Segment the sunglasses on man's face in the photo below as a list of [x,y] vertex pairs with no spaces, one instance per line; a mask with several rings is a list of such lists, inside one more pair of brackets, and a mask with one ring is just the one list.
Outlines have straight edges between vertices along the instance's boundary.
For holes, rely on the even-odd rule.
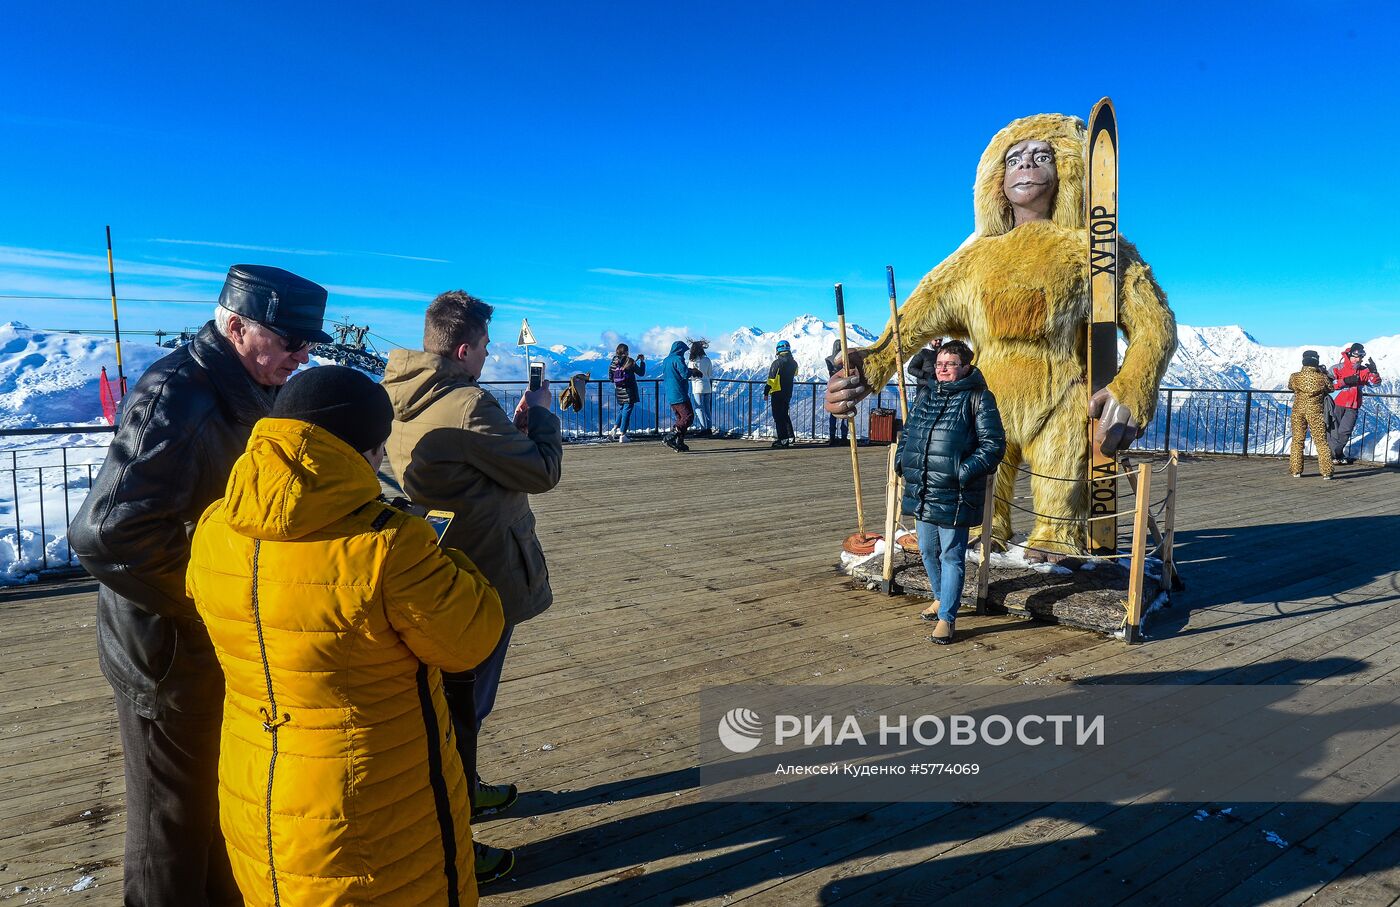
[[309,347],[312,341],[298,336],[271,325],[261,324],[268,330],[283,340],[286,353],[297,353]]

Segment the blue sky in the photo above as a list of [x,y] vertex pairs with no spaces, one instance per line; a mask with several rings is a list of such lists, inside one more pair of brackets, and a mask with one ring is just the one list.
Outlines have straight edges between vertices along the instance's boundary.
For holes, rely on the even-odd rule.
[[[1400,17],[1389,4],[1280,0],[1270,3],[1098,4],[545,3],[485,4],[260,3],[106,4],[8,3],[0,111],[5,217],[0,218],[0,296],[106,297],[103,225],[113,225],[125,329],[172,329],[203,323],[227,264],[243,261],[282,265],[332,288],[329,315],[349,317],[400,343],[417,343],[423,304],[440,290],[462,287],[498,305],[501,340],[527,314],[542,342],[590,345],[606,330],[636,337],[659,324],[713,337],[745,324],[773,329],[805,312],[833,318],[831,283],[845,281],[851,319],[875,329],[887,318],[882,269],[894,264],[903,295],[970,232],[972,171],[989,136],[1014,117],[1045,111],[1086,114],[1102,94],[1115,98],[1122,132],[1121,227],[1152,264],[1183,324],[1240,324],[1265,343],[1332,345],[1400,332],[1400,242],[1382,222],[1390,188],[1369,186],[1371,173],[1394,172],[1400,127],[1393,61]],[[111,322],[105,301],[0,298],[0,317],[49,328],[102,328]]]

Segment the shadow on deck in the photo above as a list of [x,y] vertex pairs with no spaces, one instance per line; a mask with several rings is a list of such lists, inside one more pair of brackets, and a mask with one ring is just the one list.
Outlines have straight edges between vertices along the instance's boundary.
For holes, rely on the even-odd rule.
[[[1400,680],[1400,472],[1356,467],[1332,482],[1291,479],[1280,460],[1191,458],[1182,464],[1177,559],[1189,589],[1148,626],[1147,643],[1135,648],[1095,634],[997,616],[960,618],[961,643],[934,648],[912,603],[853,588],[833,567],[840,539],[855,528],[847,450],[821,447],[780,451],[732,441],[695,442],[689,456],[655,444],[577,445],[566,450],[564,483],[534,501],[557,595],[553,609],[516,630],[497,707],[483,734],[481,766],[489,781],[517,781],[525,793],[510,816],[477,824],[480,841],[519,848],[517,876],[486,893],[486,904],[875,903],[1302,903],[1391,903],[1400,892],[1400,805],[1091,803],[1087,804],[730,804],[707,801],[697,787],[698,691],[721,684],[1110,683],[1390,683]],[[95,666],[91,583],[0,593],[0,788],[0,900],[116,903],[120,884],[122,777],[111,693]],[[861,450],[872,523],[881,519],[884,450]],[[97,888],[65,892],[90,873]]]

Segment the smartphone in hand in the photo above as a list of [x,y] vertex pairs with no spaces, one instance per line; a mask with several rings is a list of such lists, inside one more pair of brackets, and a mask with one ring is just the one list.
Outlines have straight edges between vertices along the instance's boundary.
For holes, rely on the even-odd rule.
[[545,367],[545,363],[540,360],[532,360],[529,364],[529,390],[534,391],[539,390],[542,385]]

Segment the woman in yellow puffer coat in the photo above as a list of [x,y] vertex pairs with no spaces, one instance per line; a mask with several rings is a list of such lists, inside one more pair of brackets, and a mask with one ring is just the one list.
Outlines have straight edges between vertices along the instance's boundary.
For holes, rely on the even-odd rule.
[[325,365],[293,379],[280,394],[272,417],[260,421],[231,473],[225,497],[207,508],[194,534],[186,587],[210,633],[226,680],[219,770],[221,823],[238,886],[249,905],[465,905],[477,903],[467,788],[442,690],[441,671],[468,671],[493,650],[504,624],[498,595],[464,554],[439,548],[428,522],[382,504],[376,472],[393,414],[382,388],[359,372]]

